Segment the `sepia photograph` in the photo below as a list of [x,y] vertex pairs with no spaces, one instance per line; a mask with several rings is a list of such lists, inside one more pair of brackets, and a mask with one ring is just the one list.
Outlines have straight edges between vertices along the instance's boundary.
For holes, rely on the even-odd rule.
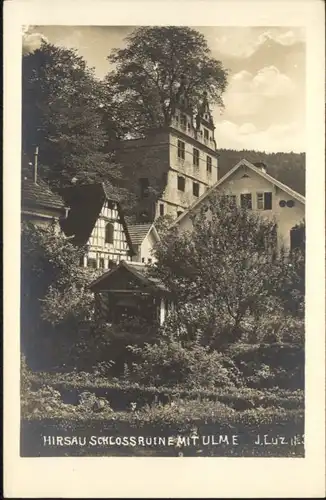
[[7,497],[77,498],[142,497],[315,497],[324,492],[325,392],[325,254],[324,59],[322,16],[318,1],[226,2],[188,0],[157,2],[157,12],[146,1],[112,2],[59,2],[58,9],[33,0],[7,2],[5,19],[4,196],[5,218],[4,275],[4,408],[5,489]]
[[25,26],[22,38],[22,89],[21,406],[21,456],[159,456],[304,457],[305,154],[305,29],[294,27],[83,26]]

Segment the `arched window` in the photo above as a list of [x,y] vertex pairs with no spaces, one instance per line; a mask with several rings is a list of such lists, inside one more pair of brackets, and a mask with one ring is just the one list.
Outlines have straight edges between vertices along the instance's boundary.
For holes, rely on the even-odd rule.
[[105,243],[113,244],[114,229],[114,225],[111,223],[107,223],[105,227]]

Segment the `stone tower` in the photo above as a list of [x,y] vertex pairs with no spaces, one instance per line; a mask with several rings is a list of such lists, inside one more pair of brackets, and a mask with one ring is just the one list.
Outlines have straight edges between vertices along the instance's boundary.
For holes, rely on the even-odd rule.
[[215,127],[205,91],[196,109],[191,106],[186,95],[185,79],[182,80],[172,105],[172,117],[170,125],[154,130],[144,139],[134,139],[122,141],[115,147],[116,160],[123,166],[131,186],[138,198],[138,202],[135,218],[140,221],[151,221],[161,216],[166,215],[177,217],[197,200],[212,185],[218,181],[218,156],[216,143],[214,135]]

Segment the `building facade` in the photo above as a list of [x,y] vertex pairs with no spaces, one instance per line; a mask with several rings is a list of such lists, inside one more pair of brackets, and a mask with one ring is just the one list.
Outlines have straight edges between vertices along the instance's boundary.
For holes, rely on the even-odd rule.
[[62,229],[66,236],[70,237],[72,243],[85,249],[81,262],[82,267],[106,270],[114,267],[123,260],[131,261],[134,252],[127,226],[121,207],[108,185],[100,183],[98,184],[77,185],[64,189],[62,194],[66,203],[70,208],[68,218],[61,223]]
[[159,240],[159,236],[155,227],[153,223],[140,223],[138,224],[128,224],[128,231],[132,242],[133,248],[135,253],[132,258],[132,262],[137,262],[143,264],[150,264],[155,262],[155,258],[153,252],[155,245]]
[[191,109],[182,93],[182,88],[179,93],[170,125],[166,127],[153,131],[144,139],[138,139],[119,141],[113,148],[117,162],[123,166],[130,185],[137,197],[138,201],[136,218],[141,221],[152,221],[161,216],[170,215],[176,218],[199,198],[211,186],[216,183],[218,176],[218,155],[214,133],[215,127],[205,94],[196,114]]
[[305,214],[305,198],[301,195],[268,174],[266,168],[263,164],[258,164],[254,165],[244,159],[236,165],[208,191],[172,224],[182,230],[191,230],[192,226],[191,218],[201,206],[206,203],[210,193],[214,192],[227,197],[238,206],[245,207],[258,213],[263,217],[275,221],[277,233],[277,244],[279,248],[283,247],[289,249],[298,245],[298,232],[297,228],[304,222]]
[[28,172],[23,172],[21,190],[21,221],[30,222],[40,227],[46,227],[52,224],[60,232],[60,222],[67,217],[69,210],[62,197],[52,191],[46,183],[39,177],[34,177],[32,173],[27,171]]

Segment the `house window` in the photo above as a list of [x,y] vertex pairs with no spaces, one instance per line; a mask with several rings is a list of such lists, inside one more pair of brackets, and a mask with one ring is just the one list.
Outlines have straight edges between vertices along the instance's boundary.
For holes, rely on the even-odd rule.
[[179,140],[178,141],[178,158],[183,159],[184,161],[185,157],[185,143],[183,141]]
[[257,209],[260,210],[271,210],[272,208],[272,193],[270,192],[267,192],[263,193],[257,193]]
[[223,203],[227,205],[231,205],[235,206],[236,204],[236,195],[222,195],[221,199]]
[[185,178],[181,176],[178,176],[178,190],[181,191],[185,191]]
[[177,217],[179,217],[183,212],[184,211],[177,211]]
[[107,223],[105,227],[105,243],[112,244],[113,244],[114,232],[114,225],[111,223]]
[[149,182],[148,178],[141,178],[139,179],[140,189],[140,194],[142,198],[147,197],[148,197],[149,193]]
[[206,161],[207,172],[210,173],[212,172],[212,158],[209,156],[207,156]]
[[199,183],[197,183],[193,182],[193,195],[197,197],[199,196]]
[[159,212],[160,216],[163,216],[164,214],[164,204],[160,204],[159,207]]
[[241,194],[240,196],[241,204],[241,208],[252,209],[252,197],[251,193],[249,194]]
[[88,258],[88,259],[87,263],[88,267],[96,269],[97,267],[97,263],[95,258]]
[[143,264],[144,262],[145,264],[145,258],[143,256],[141,260]]
[[116,265],[115,261],[111,259],[109,259],[108,263],[108,267],[109,269],[113,269]]
[[262,193],[257,193],[257,209],[259,210],[263,210],[264,208],[264,194]]
[[195,148],[193,148],[193,165],[197,167],[199,167],[199,150]]
[[298,249],[304,250],[305,246],[305,230],[304,226],[302,226],[298,225],[298,226],[293,227],[290,232],[290,247],[291,251]]
[[104,258],[100,258],[99,263],[99,267],[103,269],[104,269],[105,265],[105,263]]
[[209,139],[209,131],[206,129],[204,129],[204,139],[207,140]]

